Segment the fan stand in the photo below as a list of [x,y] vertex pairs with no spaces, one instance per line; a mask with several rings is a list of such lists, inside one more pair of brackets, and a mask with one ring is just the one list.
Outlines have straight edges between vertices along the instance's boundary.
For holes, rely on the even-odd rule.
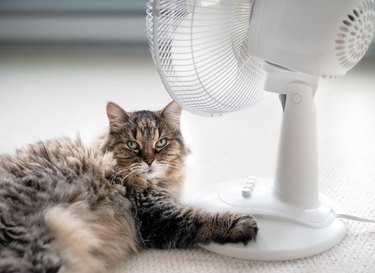
[[318,79],[305,74],[294,72],[269,64],[265,64],[265,69],[268,73],[264,90],[275,92],[280,90],[284,110],[279,147],[279,154],[275,181],[267,179],[251,177],[229,181],[217,187],[212,187],[203,192],[195,201],[191,202],[194,206],[216,211],[224,210],[255,215],[259,229],[257,239],[245,246],[241,244],[229,244],[221,245],[212,243],[203,247],[209,250],[223,255],[245,259],[268,261],[276,261],[300,258],[317,254],[326,251],[341,241],[345,235],[346,228],[343,222],[336,218],[331,208],[332,204],[329,199],[319,194],[318,184],[316,117],[314,103],[314,95],[317,85]]

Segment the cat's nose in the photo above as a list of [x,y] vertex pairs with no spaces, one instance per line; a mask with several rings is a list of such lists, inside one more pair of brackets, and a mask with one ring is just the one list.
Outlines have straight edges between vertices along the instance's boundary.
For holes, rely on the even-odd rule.
[[147,158],[149,159],[144,159],[145,163],[146,162],[150,167],[151,165],[155,159],[153,158]]

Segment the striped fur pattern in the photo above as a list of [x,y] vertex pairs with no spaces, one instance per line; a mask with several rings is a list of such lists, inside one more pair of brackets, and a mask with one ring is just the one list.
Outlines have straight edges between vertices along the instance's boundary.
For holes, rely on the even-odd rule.
[[107,113],[109,120],[109,130],[94,147],[87,148],[78,137],[76,141],[66,138],[41,142],[16,151],[14,155],[0,155],[0,273],[100,273],[115,269],[131,255],[144,248],[188,248],[200,243],[219,242],[217,243],[240,242],[246,243],[255,238],[257,231],[256,223],[251,216],[228,213],[210,213],[183,205],[177,201],[183,177],[183,163],[188,150],[185,145],[179,129],[179,123],[181,109],[174,101],[160,111],[154,112],[148,111],[126,112],[114,103],[107,104]]

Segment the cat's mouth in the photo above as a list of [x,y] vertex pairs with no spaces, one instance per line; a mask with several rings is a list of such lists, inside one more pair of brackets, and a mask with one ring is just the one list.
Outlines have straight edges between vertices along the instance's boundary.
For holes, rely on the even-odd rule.
[[166,170],[164,166],[161,165],[156,162],[155,162],[150,166],[146,164],[141,165],[138,169],[137,172],[138,175],[143,176],[147,179],[163,178],[165,175]]

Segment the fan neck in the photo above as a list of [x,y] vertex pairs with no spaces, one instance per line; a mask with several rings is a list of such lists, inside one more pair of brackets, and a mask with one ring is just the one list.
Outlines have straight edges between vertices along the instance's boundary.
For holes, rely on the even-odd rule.
[[286,68],[267,62],[263,63],[263,68],[267,73],[264,89],[267,91],[282,94],[286,94],[290,84],[293,83],[303,83],[311,87],[314,96],[318,85],[319,79],[318,77],[303,73],[295,71],[290,70]]
[[316,116],[314,102],[314,95],[315,89],[311,88],[314,83],[303,81],[297,78],[291,79],[289,77],[289,81],[284,81],[287,85],[286,93],[281,95],[284,99],[283,112],[278,158],[275,182],[274,188],[276,196],[285,203],[302,208],[315,208],[319,206],[318,171],[317,136]]

